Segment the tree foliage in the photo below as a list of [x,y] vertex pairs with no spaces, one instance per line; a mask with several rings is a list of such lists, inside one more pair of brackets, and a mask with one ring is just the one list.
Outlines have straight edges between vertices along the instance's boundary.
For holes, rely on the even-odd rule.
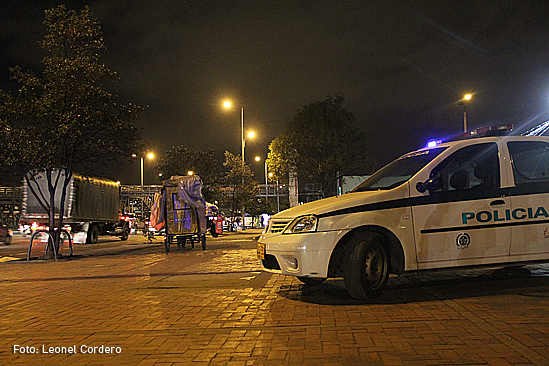
[[246,208],[254,204],[253,199],[258,193],[258,182],[253,179],[254,175],[248,164],[242,164],[242,160],[240,155],[235,155],[227,151],[225,153],[225,160],[223,164],[226,170],[223,180],[223,184],[224,188],[219,202],[222,207],[228,208],[232,217],[237,216],[237,214],[243,207],[246,212]]
[[191,149],[181,145],[172,147],[169,151],[167,151],[157,165],[157,169],[162,173],[164,177],[168,178],[174,175],[186,175],[190,171],[199,176],[202,181],[204,186],[202,191],[206,201],[213,202],[217,199],[219,188],[219,183],[220,168],[218,160],[215,157],[215,150],[211,149],[207,149],[203,151]]
[[[18,169],[30,184],[33,176],[25,173],[45,172],[49,180],[50,202],[43,202],[50,212],[50,228],[53,229],[54,217],[53,198],[57,190],[62,189],[62,198],[65,198],[67,184],[75,171],[85,175],[95,175],[103,172],[107,161],[113,163],[124,157],[128,157],[139,148],[139,132],[132,124],[145,108],[120,102],[117,92],[119,77],[100,61],[99,52],[105,48],[100,25],[87,6],[79,13],[62,6],[45,11],[45,25],[47,33],[41,45],[46,54],[43,60],[44,70],[40,77],[17,66],[10,69],[13,78],[21,85],[16,96],[0,90],[0,122],[3,145],[2,157],[7,164]],[[65,182],[60,182],[51,174],[58,169],[65,169]],[[61,228],[62,218],[58,223]]]
[[339,177],[346,175],[366,174],[371,172],[373,167],[372,161],[368,155],[366,136],[355,124],[355,118],[353,114],[343,107],[344,97],[339,94],[335,96],[328,96],[326,100],[308,104],[298,111],[286,125],[283,133],[273,140],[269,147],[268,166],[269,171],[274,173],[282,182],[286,180],[290,169],[294,166],[300,180],[321,183],[325,196],[337,195],[337,181]]

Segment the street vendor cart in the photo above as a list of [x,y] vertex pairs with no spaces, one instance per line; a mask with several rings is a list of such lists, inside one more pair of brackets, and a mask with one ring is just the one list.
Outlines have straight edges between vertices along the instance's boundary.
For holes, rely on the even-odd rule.
[[167,254],[170,250],[171,244],[176,243],[179,248],[184,247],[188,241],[194,249],[194,244],[200,242],[203,250],[206,250],[206,232],[207,228],[206,213],[206,203],[201,193],[202,187],[202,183],[199,177],[195,175],[193,176],[172,176],[170,179],[163,181],[163,187],[160,194],[156,195],[151,217],[151,223],[156,229],[164,227],[165,231],[165,250]]

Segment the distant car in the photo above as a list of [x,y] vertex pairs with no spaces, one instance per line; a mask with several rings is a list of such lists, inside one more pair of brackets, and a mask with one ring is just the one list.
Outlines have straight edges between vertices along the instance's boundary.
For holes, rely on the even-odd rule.
[[9,230],[7,226],[3,224],[0,224],[0,242],[3,242],[4,245],[8,245],[11,243],[12,237],[11,230]]

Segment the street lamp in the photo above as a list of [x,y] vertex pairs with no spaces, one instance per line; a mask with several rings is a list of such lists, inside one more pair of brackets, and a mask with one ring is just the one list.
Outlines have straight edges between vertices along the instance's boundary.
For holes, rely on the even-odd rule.
[[467,121],[466,102],[472,99],[472,94],[465,94],[463,98],[458,104],[463,106],[463,119],[464,133],[467,133]]
[[[268,181],[267,164],[267,159],[265,159],[264,162],[264,167],[265,185],[265,197],[267,200],[268,190]],[[258,156],[256,156],[254,160],[258,162],[262,159]]]
[[[244,108],[242,107],[240,108],[241,112],[241,154],[242,184],[242,189],[244,186],[244,176],[245,154],[245,145],[246,139],[244,133]],[[245,226],[244,221],[245,216],[244,207],[242,207],[242,230],[245,230]],[[232,104],[230,101],[226,101],[222,104],[226,109],[231,108]],[[248,135],[249,138],[253,138],[256,134],[253,132],[249,132]]]
[[[276,182],[276,187],[275,189],[277,201],[277,212],[280,212],[280,208],[279,193],[278,188],[279,190],[279,182],[277,177]],[[274,177],[274,173],[270,172],[268,174],[268,178],[272,179]]]
[[[244,110],[242,106],[241,108],[241,145],[242,155],[241,153],[242,159],[242,168],[244,165],[244,151],[245,145],[244,126]],[[224,105],[224,107],[228,109],[232,107],[232,103],[229,101],[225,101],[223,105]]]
[[[141,218],[144,219],[144,157],[140,155],[140,167],[141,167],[140,171],[140,175],[141,195]],[[151,160],[154,158],[154,154],[150,152],[146,155],[148,159]],[[136,153],[132,154],[132,157],[136,159],[137,155]]]

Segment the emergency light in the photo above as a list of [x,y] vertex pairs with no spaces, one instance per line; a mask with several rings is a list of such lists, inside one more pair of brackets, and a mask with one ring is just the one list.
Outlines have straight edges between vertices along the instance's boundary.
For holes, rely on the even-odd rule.
[[492,125],[478,128],[468,132],[462,134],[455,137],[451,141],[482,137],[497,136],[502,136],[507,134],[513,130],[513,124],[502,124],[500,125]]

